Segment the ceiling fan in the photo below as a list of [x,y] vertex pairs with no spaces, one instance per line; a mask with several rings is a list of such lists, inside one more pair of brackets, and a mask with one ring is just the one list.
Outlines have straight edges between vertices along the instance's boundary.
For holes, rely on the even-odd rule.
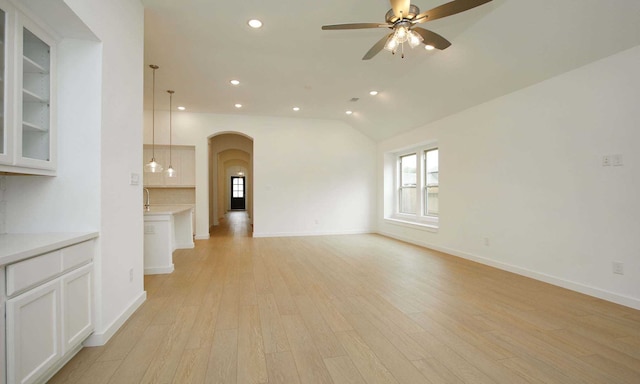
[[453,15],[468,10],[486,3],[492,0],[455,0],[422,13],[417,6],[410,4],[410,0],[390,0],[391,8],[385,15],[386,23],[361,23],[330,25],[322,26],[322,30],[362,29],[373,28],[388,28],[393,31],[381,39],[364,55],[363,60],[368,60],[372,58],[384,48],[395,54],[399,47],[404,59],[404,42],[412,48],[421,44],[442,50],[450,46],[450,42],[439,34],[417,26],[417,24]]

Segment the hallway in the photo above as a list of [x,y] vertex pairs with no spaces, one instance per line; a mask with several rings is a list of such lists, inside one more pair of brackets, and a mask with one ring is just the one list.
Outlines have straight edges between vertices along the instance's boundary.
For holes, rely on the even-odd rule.
[[220,219],[220,222],[218,226],[212,226],[210,230],[210,237],[213,238],[236,237],[252,237],[252,227],[247,211],[241,210],[235,211],[228,211],[224,218]]
[[104,347],[85,348],[52,379],[50,383],[225,383],[303,383],[448,383],[636,383],[640,381],[640,312],[523,277],[377,235],[356,235],[251,239],[245,212],[232,212],[209,240],[197,241],[195,249],[175,251],[173,274],[145,276],[146,301]]

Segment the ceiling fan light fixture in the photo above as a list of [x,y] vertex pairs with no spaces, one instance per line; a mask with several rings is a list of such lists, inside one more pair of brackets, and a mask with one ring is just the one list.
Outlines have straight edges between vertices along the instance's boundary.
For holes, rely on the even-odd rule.
[[408,43],[412,49],[413,48],[414,48],[421,44],[424,39],[423,38],[423,37],[414,31],[409,31],[408,34]]
[[391,35],[385,44],[384,49],[391,52],[395,52],[399,44],[399,42],[395,39],[395,35]]
[[408,38],[409,33],[408,29],[404,26],[401,25],[397,27],[396,26],[393,37],[400,43],[406,42]]

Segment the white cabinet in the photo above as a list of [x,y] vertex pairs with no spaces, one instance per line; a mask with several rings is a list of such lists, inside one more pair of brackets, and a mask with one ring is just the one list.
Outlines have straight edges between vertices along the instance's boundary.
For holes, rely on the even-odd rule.
[[153,155],[157,162],[161,164],[165,172],[170,163],[177,172],[177,176],[171,178],[166,176],[166,172],[158,173],[144,172],[144,187],[195,188],[195,147],[191,146],[171,146],[171,155],[169,152],[169,146],[160,145],[156,145],[154,152],[151,145],[145,145],[143,149],[144,163],[148,163]]
[[6,311],[6,379],[8,384],[41,382],[47,379],[69,358],[79,350],[83,341],[93,332],[93,258],[95,243],[90,240],[12,264],[5,267],[7,301],[5,305]]
[[45,29],[34,22],[22,12],[17,10],[4,0],[0,0],[2,38],[1,52],[2,94],[0,129],[0,172],[51,175],[55,175],[56,163],[55,86],[56,42]]
[[59,280],[55,280],[28,291],[6,302],[7,352],[7,383],[33,383],[55,364],[62,357],[61,334],[61,286]]
[[63,311],[64,314],[62,332],[64,353],[72,350],[89,336],[93,329],[92,299],[93,285],[93,265],[89,264],[62,277],[62,302],[64,306]]

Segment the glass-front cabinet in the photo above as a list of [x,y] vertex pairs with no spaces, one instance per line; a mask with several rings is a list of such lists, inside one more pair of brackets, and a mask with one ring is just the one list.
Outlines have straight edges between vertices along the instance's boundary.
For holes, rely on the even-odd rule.
[[44,30],[34,23],[25,15],[19,11],[10,7],[4,0],[0,0],[2,24],[1,28],[2,60],[0,60],[2,79],[0,83],[2,99],[0,110],[2,117],[0,121],[0,172],[54,175],[56,164],[55,105],[55,40]]
[[6,38],[7,34],[7,14],[3,3],[0,3],[0,163],[8,163],[10,160],[10,155],[8,152],[8,145],[10,138],[8,137],[6,117],[5,108],[6,110],[6,99],[5,95],[6,91],[7,68],[6,64],[7,50]]

